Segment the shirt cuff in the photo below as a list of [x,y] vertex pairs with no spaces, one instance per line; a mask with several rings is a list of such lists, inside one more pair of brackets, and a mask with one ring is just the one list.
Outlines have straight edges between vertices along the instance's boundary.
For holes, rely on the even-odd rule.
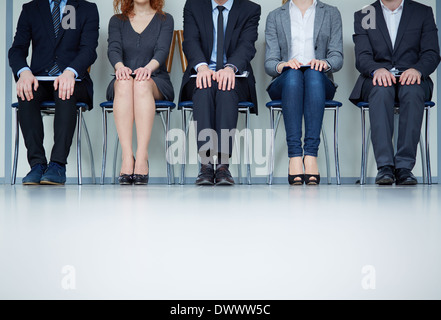
[[328,67],[325,71],[324,69],[324,72],[330,72],[328,71],[332,70],[332,66],[328,60],[323,60],[327,63]]
[[77,77],[78,79],[78,74],[76,70],[72,68],[68,67],[64,70],[68,70],[74,73],[76,79]]
[[20,77],[20,74],[24,71],[30,71],[32,70],[28,67],[24,67],[17,72],[17,77]]
[[233,69],[234,73],[237,73],[238,71],[238,69],[235,65],[231,64],[226,64],[225,67],[229,67]]
[[205,65],[208,66],[208,64],[204,62],[197,64],[194,68],[195,71],[198,72],[198,68],[201,66]]

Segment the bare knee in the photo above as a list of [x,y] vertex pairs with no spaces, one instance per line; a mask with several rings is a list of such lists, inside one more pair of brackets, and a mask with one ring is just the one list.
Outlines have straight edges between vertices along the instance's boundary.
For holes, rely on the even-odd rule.
[[140,95],[146,96],[147,95],[153,95],[153,93],[155,85],[154,81],[151,79],[147,79],[149,80],[139,81],[134,81],[133,87],[134,85],[134,90],[135,94]]
[[116,80],[114,84],[115,94],[115,95],[122,96],[126,97],[131,95],[133,91],[133,87],[134,81],[131,77],[129,80]]

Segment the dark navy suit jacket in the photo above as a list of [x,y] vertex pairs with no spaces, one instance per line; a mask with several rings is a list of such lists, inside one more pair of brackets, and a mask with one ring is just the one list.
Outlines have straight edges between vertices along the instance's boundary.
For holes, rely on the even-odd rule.
[[422,78],[428,81],[431,90],[433,90],[433,83],[429,77],[436,69],[440,61],[440,53],[437,29],[434,18],[432,8],[411,0],[405,0],[402,16],[400,23],[394,48],[392,48],[392,43],[384,17],[381,5],[379,1],[377,1],[371,5],[375,8],[376,20],[376,28],[367,30],[362,27],[363,18],[369,13],[364,14],[360,11],[356,12],[354,22],[355,33],[353,37],[355,45],[356,67],[361,74],[349,99],[355,103],[359,102],[361,99],[364,81],[372,81],[372,73],[379,68],[386,68],[388,71],[394,67],[401,71],[405,71],[410,68],[415,68],[422,74]]
[[[251,66],[251,61],[254,57],[256,52],[255,43],[258,37],[258,27],[261,11],[260,5],[247,0],[235,0],[229,15],[225,35],[225,47],[227,59],[227,63],[234,65],[239,69],[238,73],[242,73],[247,70],[250,73],[247,79],[252,102],[257,106],[257,99],[255,85],[255,80]],[[210,63],[213,46],[214,28],[213,24],[212,5],[211,0],[187,0],[184,9],[184,36],[183,49],[188,61],[188,68],[184,74],[181,89],[180,101],[188,100],[192,100],[192,97],[186,97],[183,88],[188,83],[196,65],[202,62]]]
[[[99,16],[96,4],[81,0],[68,0],[66,4],[75,7],[74,13],[76,21],[75,29],[66,29],[60,28],[59,35],[55,39],[55,35],[49,1],[45,0],[34,0],[23,5],[22,11],[17,25],[17,29],[13,44],[9,51],[9,62],[16,80],[18,71],[25,67],[29,67],[35,76],[46,75],[56,62],[62,71],[69,67],[77,71],[79,78],[86,83],[90,100],[87,104],[92,105],[93,97],[93,85],[87,69],[94,63],[97,57],[96,50],[98,45],[99,27]],[[28,66],[27,60],[29,48],[32,42],[32,52],[31,65]]]

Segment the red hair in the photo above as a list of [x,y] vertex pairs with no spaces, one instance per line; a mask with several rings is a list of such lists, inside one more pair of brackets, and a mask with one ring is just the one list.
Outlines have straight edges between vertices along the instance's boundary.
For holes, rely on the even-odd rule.
[[[134,0],[114,0],[113,5],[115,14],[121,14],[125,17],[132,17],[135,15],[134,10]],[[163,11],[164,4],[164,0],[150,0],[150,5],[154,10],[163,15],[165,14]]]

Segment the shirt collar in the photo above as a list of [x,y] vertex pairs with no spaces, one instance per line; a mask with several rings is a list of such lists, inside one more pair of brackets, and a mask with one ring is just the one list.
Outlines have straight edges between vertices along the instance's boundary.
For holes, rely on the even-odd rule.
[[[222,6],[228,11],[230,11],[233,5],[234,0],[229,0]],[[213,11],[216,10],[217,6],[220,6],[213,0],[212,1],[212,5]]]
[[[294,7],[297,8],[297,7],[293,1],[291,0],[290,1],[290,5],[289,3],[290,9]],[[317,5],[317,0],[314,0],[313,3],[310,8],[315,8]]]
[[383,9],[393,13],[395,13],[401,10],[403,10],[404,4],[404,0],[402,0],[401,4],[400,5],[395,11],[391,11],[390,9],[385,6],[382,0],[380,0],[380,3]]

